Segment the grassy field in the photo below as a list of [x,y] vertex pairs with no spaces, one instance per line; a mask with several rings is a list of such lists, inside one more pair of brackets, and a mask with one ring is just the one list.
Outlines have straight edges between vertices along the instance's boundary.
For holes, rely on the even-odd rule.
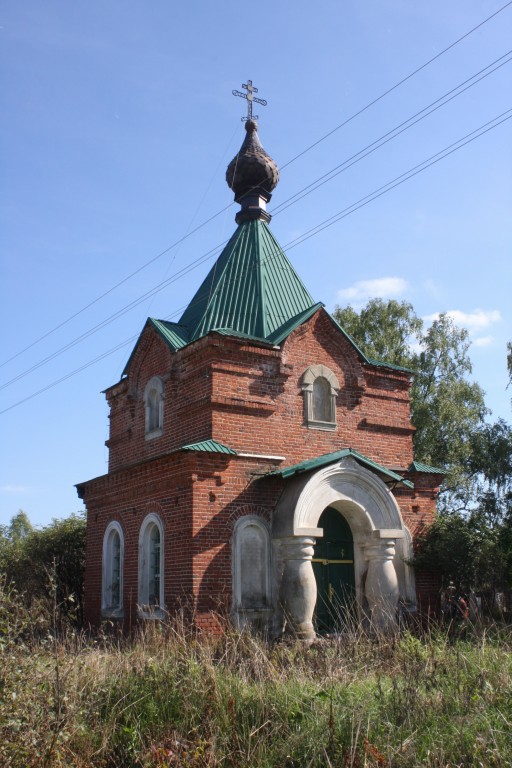
[[92,639],[68,630],[56,641],[52,618],[35,605],[30,611],[22,608],[16,596],[0,589],[0,766],[29,767],[85,766],[154,768],[265,767],[289,768],[387,766],[512,766],[512,635],[507,627],[466,628],[463,634],[405,632],[391,640],[373,640],[358,631],[305,648],[297,644],[266,644],[255,638],[228,630],[222,638],[194,637],[178,624],[145,626],[137,637],[125,642],[108,636]]

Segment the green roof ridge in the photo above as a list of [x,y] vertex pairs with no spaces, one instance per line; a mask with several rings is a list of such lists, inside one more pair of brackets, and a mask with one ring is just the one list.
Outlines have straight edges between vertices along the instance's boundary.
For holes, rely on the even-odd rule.
[[443,469],[431,466],[417,461],[413,461],[409,467],[407,472],[413,472],[426,473],[447,475],[447,471]]
[[285,479],[299,473],[315,470],[321,467],[350,456],[354,458],[359,462],[385,475],[391,479],[401,483],[410,488],[414,487],[412,482],[403,478],[402,476],[370,459],[352,448],[346,448],[330,453],[321,455],[312,459],[306,460],[297,464],[274,471],[268,474],[273,476],[280,475]]
[[[265,282],[264,267],[261,257],[257,261],[257,272],[259,293],[261,302],[260,307],[261,333],[259,334],[262,338],[266,338],[268,333],[266,320],[267,314],[267,300],[265,289]],[[261,232],[259,227],[255,228],[257,248],[257,252],[261,253],[262,242],[261,237]]]
[[357,351],[365,363],[380,367],[385,367],[414,374],[417,372],[405,367],[368,357],[359,346],[348,332],[337,321],[331,314],[330,316],[332,321]]
[[152,318],[147,318],[145,325],[137,340],[125,365],[121,375],[124,376],[127,374],[129,367],[142,338],[143,333],[148,325],[152,326],[171,349],[175,351],[185,346],[189,343],[187,336],[186,329],[178,324]]
[[189,343],[188,336],[186,329],[182,326],[180,324],[154,318],[148,318],[149,321],[163,338],[167,342],[176,349],[179,349],[185,346]]
[[368,361],[371,364],[380,367],[386,367],[390,369],[395,370],[401,371],[413,374],[418,373],[415,370],[407,367],[372,358],[369,358]]
[[318,302],[306,310],[296,315],[285,323],[274,332],[268,336],[268,341],[278,346],[283,341],[298,327],[306,321],[320,309],[324,307],[323,302]]
[[201,441],[183,446],[177,449],[177,451],[194,451],[226,454],[231,455],[238,455],[236,450],[233,449],[228,446],[213,439],[209,439],[207,440]]

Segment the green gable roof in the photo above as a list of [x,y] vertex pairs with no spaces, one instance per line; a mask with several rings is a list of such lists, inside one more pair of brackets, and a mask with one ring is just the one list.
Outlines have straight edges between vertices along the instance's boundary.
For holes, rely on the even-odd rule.
[[168,344],[175,349],[181,348],[189,343],[188,335],[186,329],[178,324],[153,318],[149,318],[149,321]]
[[203,441],[186,445],[179,448],[177,451],[193,451],[213,453],[219,453],[231,455],[237,455],[237,451],[213,439]]
[[148,326],[153,327],[170,348],[175,351],[187,345],[189,341],[187,336],[186,329],[178,324],[152,318],[148,318],[145,324],[144,328],[139,337],[122,372],[122,376],[126,375],[132,360],[140,342],[144,331]]
[[293,318],[311,308],[315,303],[265,222],[260,220],[251,220],[240,224],[193,298],[178,323],[187,329],[190,341],[197,339],[216,329],[230,329],[254,338],[267,339]]
[[409,467],[407,472],[414,472],[430,474],[437,474],[446,475],[447,471],[443,469],[431,466],[415,461],[413,461]]
[[414,488],[413,483],[403,478],[398,474],[386,468],[363,455],[353,449],[349,448],[326,454],[324,454],[309,460],[269,473],[271,475],[279,475],[284,478],[288,478],[296,474],[305,472],[315,470],[334,462],[350,456],[362,464],[382,475],[397,482],[400,482],[407,487]]
[[322,302],[315,304],[306,310],[293,317],[268,337],[268,339],[272,344],[277,345],[281,344],[292,332],[294,330],[309,319],[320,309],[324,306]]

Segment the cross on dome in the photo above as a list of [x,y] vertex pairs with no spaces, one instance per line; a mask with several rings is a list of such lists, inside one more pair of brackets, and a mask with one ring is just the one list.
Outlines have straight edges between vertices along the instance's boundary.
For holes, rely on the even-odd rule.
[[247,116],[240,119],[244,121],[258,120],[258,115],[253,115],[253,101],[263,106],[267,106],[267,101],[254,96],[255,93],[258,93],[258,88],[254,87],[251,80],[248,80],[246,84],[242,84],[242,88],[246,89],[248,93],[243,93],[237,90],[233,90],[232,94],[247,100]]

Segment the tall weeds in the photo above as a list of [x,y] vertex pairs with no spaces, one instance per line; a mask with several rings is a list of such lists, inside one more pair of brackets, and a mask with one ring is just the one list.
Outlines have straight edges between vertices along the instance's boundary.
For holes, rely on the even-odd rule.
[[266,644],[253,636],[228,629],[220,639],[193,634],[183,622],[145,625],[131,641],[110,635],[91,639],[67,629],[56,638],[51,618],[36,609],[23,609],[16,593],[0,587],[0,765],[24,768],[28,766],[126,768],[295,767],[450,766],[512,766],[512,645],[509,630],[496,626],[457,638],[435,631],[424,634],[407,632],[390,640],[368,637],[358,629],[305,648],[298,644]]

